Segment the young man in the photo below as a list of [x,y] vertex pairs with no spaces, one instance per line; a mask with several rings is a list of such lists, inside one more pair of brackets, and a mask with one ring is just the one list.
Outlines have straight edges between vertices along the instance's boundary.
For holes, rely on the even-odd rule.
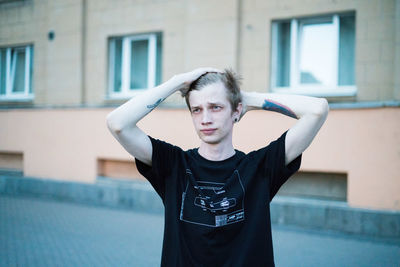
[[[281,186],[300,166],[302,152],[308,147],[327,117],[328,105],[325,99],[302,96],[240,92],[238,80],[231,71],[222,71],[210,68],[201,68],[190,72],[176,75],[166,82],[133,98],[110,113],[107,117],[107,125],[114,136],[129,153],[135,157],[138,169],[150,182],[162,199],[165,207],[165,224],[161,266],[274,266],[269,204]],[[136,123],[167,97],[178,90],[185,96],[200,143],[199,148],[185,151],[175,146],[148,136],[137,127]],[[234,124],[248,111],[254,109],[264,109],[278,112],[299,120],[296,124],[277,139],[265,147],[247,154],[234,149],[232,143],[232,133]]]

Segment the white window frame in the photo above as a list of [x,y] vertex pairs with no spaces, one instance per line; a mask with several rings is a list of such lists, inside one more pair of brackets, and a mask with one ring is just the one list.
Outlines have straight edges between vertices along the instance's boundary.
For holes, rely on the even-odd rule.
[[[31,45],[27,45],[29,46],[8,47],[5,49],[6,57],[6,71],[5,78],[6,84],[5,88],[6,94],[4,95],[0,95],[0,101],[21,100],[31,100],[34,98],[33,89],[31,94],[30,92],[31,80],[32,79],[31,74],[32,55],[33,49]],[[14,78],[13,77],[15,74],[16,61],[16,57],[12,57],[12,50],[18,51],[19,50],[25,50],[25,64],[24,87],[24,92],[12,92]],[[0,49],[0,55],[2,53]],[[4,66],[0,66],[0,68]],[[0,72],[1,75],[1,69]]]
[[[272,22],[272,45],[271,56],[272,62],[271,66],[270,85],[271,91],[276,93],[293,94],[297,94],[313,96],[326,97],[355,96],[357,93],[357,89],[356,85],[346,86],[338,86],[339,47],[340,25],[339,14],[328,16],[324,16],[312,18],[297,19],[295,18],[290,20],[290,73],[289,86],[285,87],[280,87],[276,86],[277,65],[277,49],[278,27],[278,22]],[[315,85],[311,84],[305,85],[300,83],[299,63],[302,40],[303,25],[320,21],[322,23],[328,20],[332,21],[335,29],[335,36],[336,50],[334,51],[336,60],[334,68],[335,72],[333,73],[335,84],[325,85]]]
[[[115,55],[115,41],[113,40],[110,41],[109,75],[108,88],[108,97],[112,99],[128,98],[133,96],[149,88],[155,87],[156,81],[156,69],[157,47],[157,34],[142,34],[136,35],[122,37],[122,52],[121,75],[121,92],[114,92],[114,75],[115,67],[114,69]],[[131,77],[130,73],[131,61],[131,47],[132,41],[138,41],[141,40],[148,40],[148,61],[147,80],[148,88],[130,88],[130,83]]]

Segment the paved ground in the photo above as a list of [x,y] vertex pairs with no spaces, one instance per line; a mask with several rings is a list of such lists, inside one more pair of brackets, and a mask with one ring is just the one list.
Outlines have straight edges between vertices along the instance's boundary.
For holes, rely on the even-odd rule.
[[[0,266],[158,266],[160,262],[163,227],[163,217],[158,215],[75,204],[35,198],[15,197],[0,195]],[[375,240],[324,232],[308,231],[294,228],[273,226],[275,261],[277,266],[391,266],[400,266],[400,244],[379,240]]]

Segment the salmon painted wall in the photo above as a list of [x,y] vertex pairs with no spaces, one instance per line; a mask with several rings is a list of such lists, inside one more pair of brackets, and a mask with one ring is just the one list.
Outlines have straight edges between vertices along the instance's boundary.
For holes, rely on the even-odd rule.
[[[365,208],[400,210],[400,108],[378,108],[368,109],[331,110],[325,124],[311,145],[303,155],[301,171],[348,173],[348,202],[351,206]],[[121,147],[108,131],[105,118],[112,108],[88,109],[21,109],[0,111],[0,153],[19,152],[23,154],[23,167],[24,175],[45,178],[75,181],[91,183],[95,181],[97,174],[97,159],[124,160],[134,159]],[[296,121],[280,114],[261,111],[251,111],[235,126],[234,135],[235,148],[248,152],[266,145],[292,126]],[[140,122],[141,128],[154,137],[167,141],[186,149],[198,146],[198,139],[193,128],[189,112],[182,109],[159,109],[155,110]]]

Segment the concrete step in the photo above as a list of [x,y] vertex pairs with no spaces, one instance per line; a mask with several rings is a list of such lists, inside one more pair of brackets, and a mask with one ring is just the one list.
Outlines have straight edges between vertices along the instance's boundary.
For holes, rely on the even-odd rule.
[[[400,242],[400,211],[387,211],[364,209],[351,207],[345,202],[282,196],[276,195],[271,203],[271,220],[273,224],[299,226],[305,228],[326,230],[371,237],[382,238],[391,241]],[[124,208],[154,213],[164,213],[164,208],[160,198],[148,182],[116,180],[105,177],[98,177],[96,183],[92,184],[25,177],[0,173],[0,194],[11,195],[28,195],[53,199],[97,205],[119,208]]]

